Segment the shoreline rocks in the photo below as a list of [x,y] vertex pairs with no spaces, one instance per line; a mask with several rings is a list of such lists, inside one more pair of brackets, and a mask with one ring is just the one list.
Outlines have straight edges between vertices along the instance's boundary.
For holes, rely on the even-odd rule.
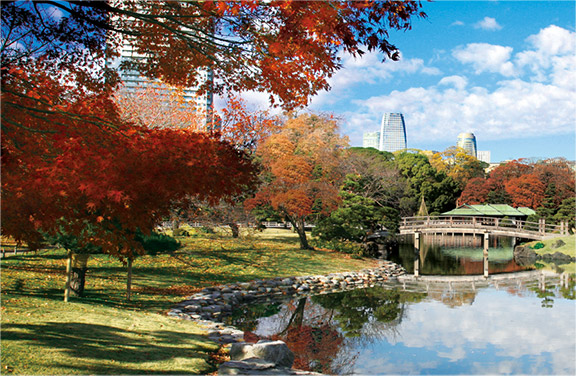
[[309,296],[354,289],[362,287],[372,287],[379,283],[385,282],[405,273],[404,268],[394,263],[387,261],[383,261],[383,265],[373,269],[366,269],[356,272],[333,273],[326,275],[290,277],[279,277],[268,280],[255,280],[248,282],[241,282],[224,285],[207,287],[178,304],[168,312],[169,316],[177,317],[188,320],[195,320],[201,322],[212,322],[221,324],[224,318],[230,315],[234,308],[248,303],[261,302],[283,298],[289,299],[301,296]]
[[[536,253],[533,249],[526,245],[520,245],[515,247],[513,253],[514,261],[519,265],[531,265],[540,260],[548,262],[552,262],[558,265],[572,262],[576,261],[576,258],[565,254],[560,252],[550,253],[542,255]],[[562,245],[557,245],[554,242],[552,249],[556,248]]]
[[[168,312],[168,316],[194,321],[207,330],[208,338],[224,345],[232,344],[238,348],[248,346],[244,342],[244,332],[232,326],[223,324],[224,319],[232,314],[234,309],[243,305],[253,303],[261,303],[274,300],[295,298],[363,288],[373,287],[388,281],[395,280],[399,276],[405,274],[405,269],[401,266],[389,261],[381,261],[381,266],[373,269],[366,269],[356,272],[333,273],[326,275],[290,277],[279,277],[268,280],[255,280],[248,282],[241,282],[224,285],[207,287],[178,304]],[[256,357],[252,357],[248,359],[234,359],[221,365],[221,374],[297,374],[301,375],[314,373],[290,369],[285,363],[278,364]]]

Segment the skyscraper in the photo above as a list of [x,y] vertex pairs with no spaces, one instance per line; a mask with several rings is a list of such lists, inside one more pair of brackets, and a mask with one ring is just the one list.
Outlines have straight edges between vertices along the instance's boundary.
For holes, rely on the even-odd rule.
[[462,133],[458,135],[457,146],[465,150],[468,154],[474,156],[476,159],[477,155],[477,150],[476,139],[473,133]]
[[407,144],[405,124],[403,115],[400,113],[385,113],[382,119],[380,135],[379,150],[384,151],[393,152],[405,149],[407,148]]
[[365,132],[363,136],[363,147],[367,148],[370,147],[377,149],[379,148],[380,138],[380,132]]
[[[153,87],[164,99],[169,106],[170,93],[177,89],[156,79],[152,79],[143,76],[137,71],[133,69],[119,69],[122,62],[138,62],[147,58],[143,54],[138,54],[130,40],[132,37],[123,36],[119,51],[119,58],[107,62],[109,66],[119,70],[120,78],[124,85],[124,90],[129,93],[133,93],[146,88]],[[210,91],[201,95],[198,94],[198,88],[203,84],[207,82],[212,82],[213,76],[210,70],[198,71],[198,86],[182,88],[182,99],[194,110],[205,116],[204,124],[208,124],[211,119],[213,100],[213,93]]]

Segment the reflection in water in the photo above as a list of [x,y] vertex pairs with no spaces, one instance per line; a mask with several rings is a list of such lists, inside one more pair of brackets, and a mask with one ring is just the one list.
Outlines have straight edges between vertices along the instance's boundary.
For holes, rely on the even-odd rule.
[[304,298],[276,305],[268,304],[257,309],[262,316],[256,320],[256,314],[247,319],[237,316],[232,323],[260,338],[271,338],[284,340],[296,355],[295,368],[330,374],[572,374],[576,372],[575,364],[576,338],[574,297],[575,283],[573,278],[534,271],[526,274],[533,277],[520,279],[502,279],[496,284],[433,283],[426,287],[422,282],[414,281],[402,288],[391,285]]
[[[410,241],[399,245],[398,249],[390,254],[390,260],[402,265],[410,274],[425,275],[480,275],[516,272],[533,269],[533,267],[519,266],[513,259],[513,249],[515,242],[514,238],[492,236],[488,242],[488,272],[485,271],[486,263],[483,246],[484,242],[482,234],[475,236],[446,236],[422,235],[419,247],[412,242],[412,236],[405,239]],[[415,255],[416,248],[420,251]]]

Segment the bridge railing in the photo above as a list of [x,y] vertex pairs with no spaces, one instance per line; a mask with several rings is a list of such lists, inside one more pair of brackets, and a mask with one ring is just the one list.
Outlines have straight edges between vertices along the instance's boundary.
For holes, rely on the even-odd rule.
[[425,217],[403,217],[400,226],[400,230],[412,230],[441,228],[445,229],[456,228],[469,228],[481,230],[510,230],[518,232],[530,233],[542,235],[551,234],[568,234],[568,228],[567,224],[554,225],[545,223],[544,219],[537,222],[531,222],[515,219],[489,217],[455,216],[429,216]]

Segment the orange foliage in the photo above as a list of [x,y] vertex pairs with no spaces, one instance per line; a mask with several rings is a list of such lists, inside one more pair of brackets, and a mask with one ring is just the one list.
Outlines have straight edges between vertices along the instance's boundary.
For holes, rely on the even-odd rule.
[[267,181],[254,198],[247,203],[252,207],[259,205],[268,204],[285,216],[294,224],[312,214],[328,213],[337,206],[339,182],[342,177],[340,166],[343,148],[348,142],[337,134],[337,122],[328,118],[305,114],[287,121],[282,131],[267,138],[258,150],[264,169],[264,177]]

